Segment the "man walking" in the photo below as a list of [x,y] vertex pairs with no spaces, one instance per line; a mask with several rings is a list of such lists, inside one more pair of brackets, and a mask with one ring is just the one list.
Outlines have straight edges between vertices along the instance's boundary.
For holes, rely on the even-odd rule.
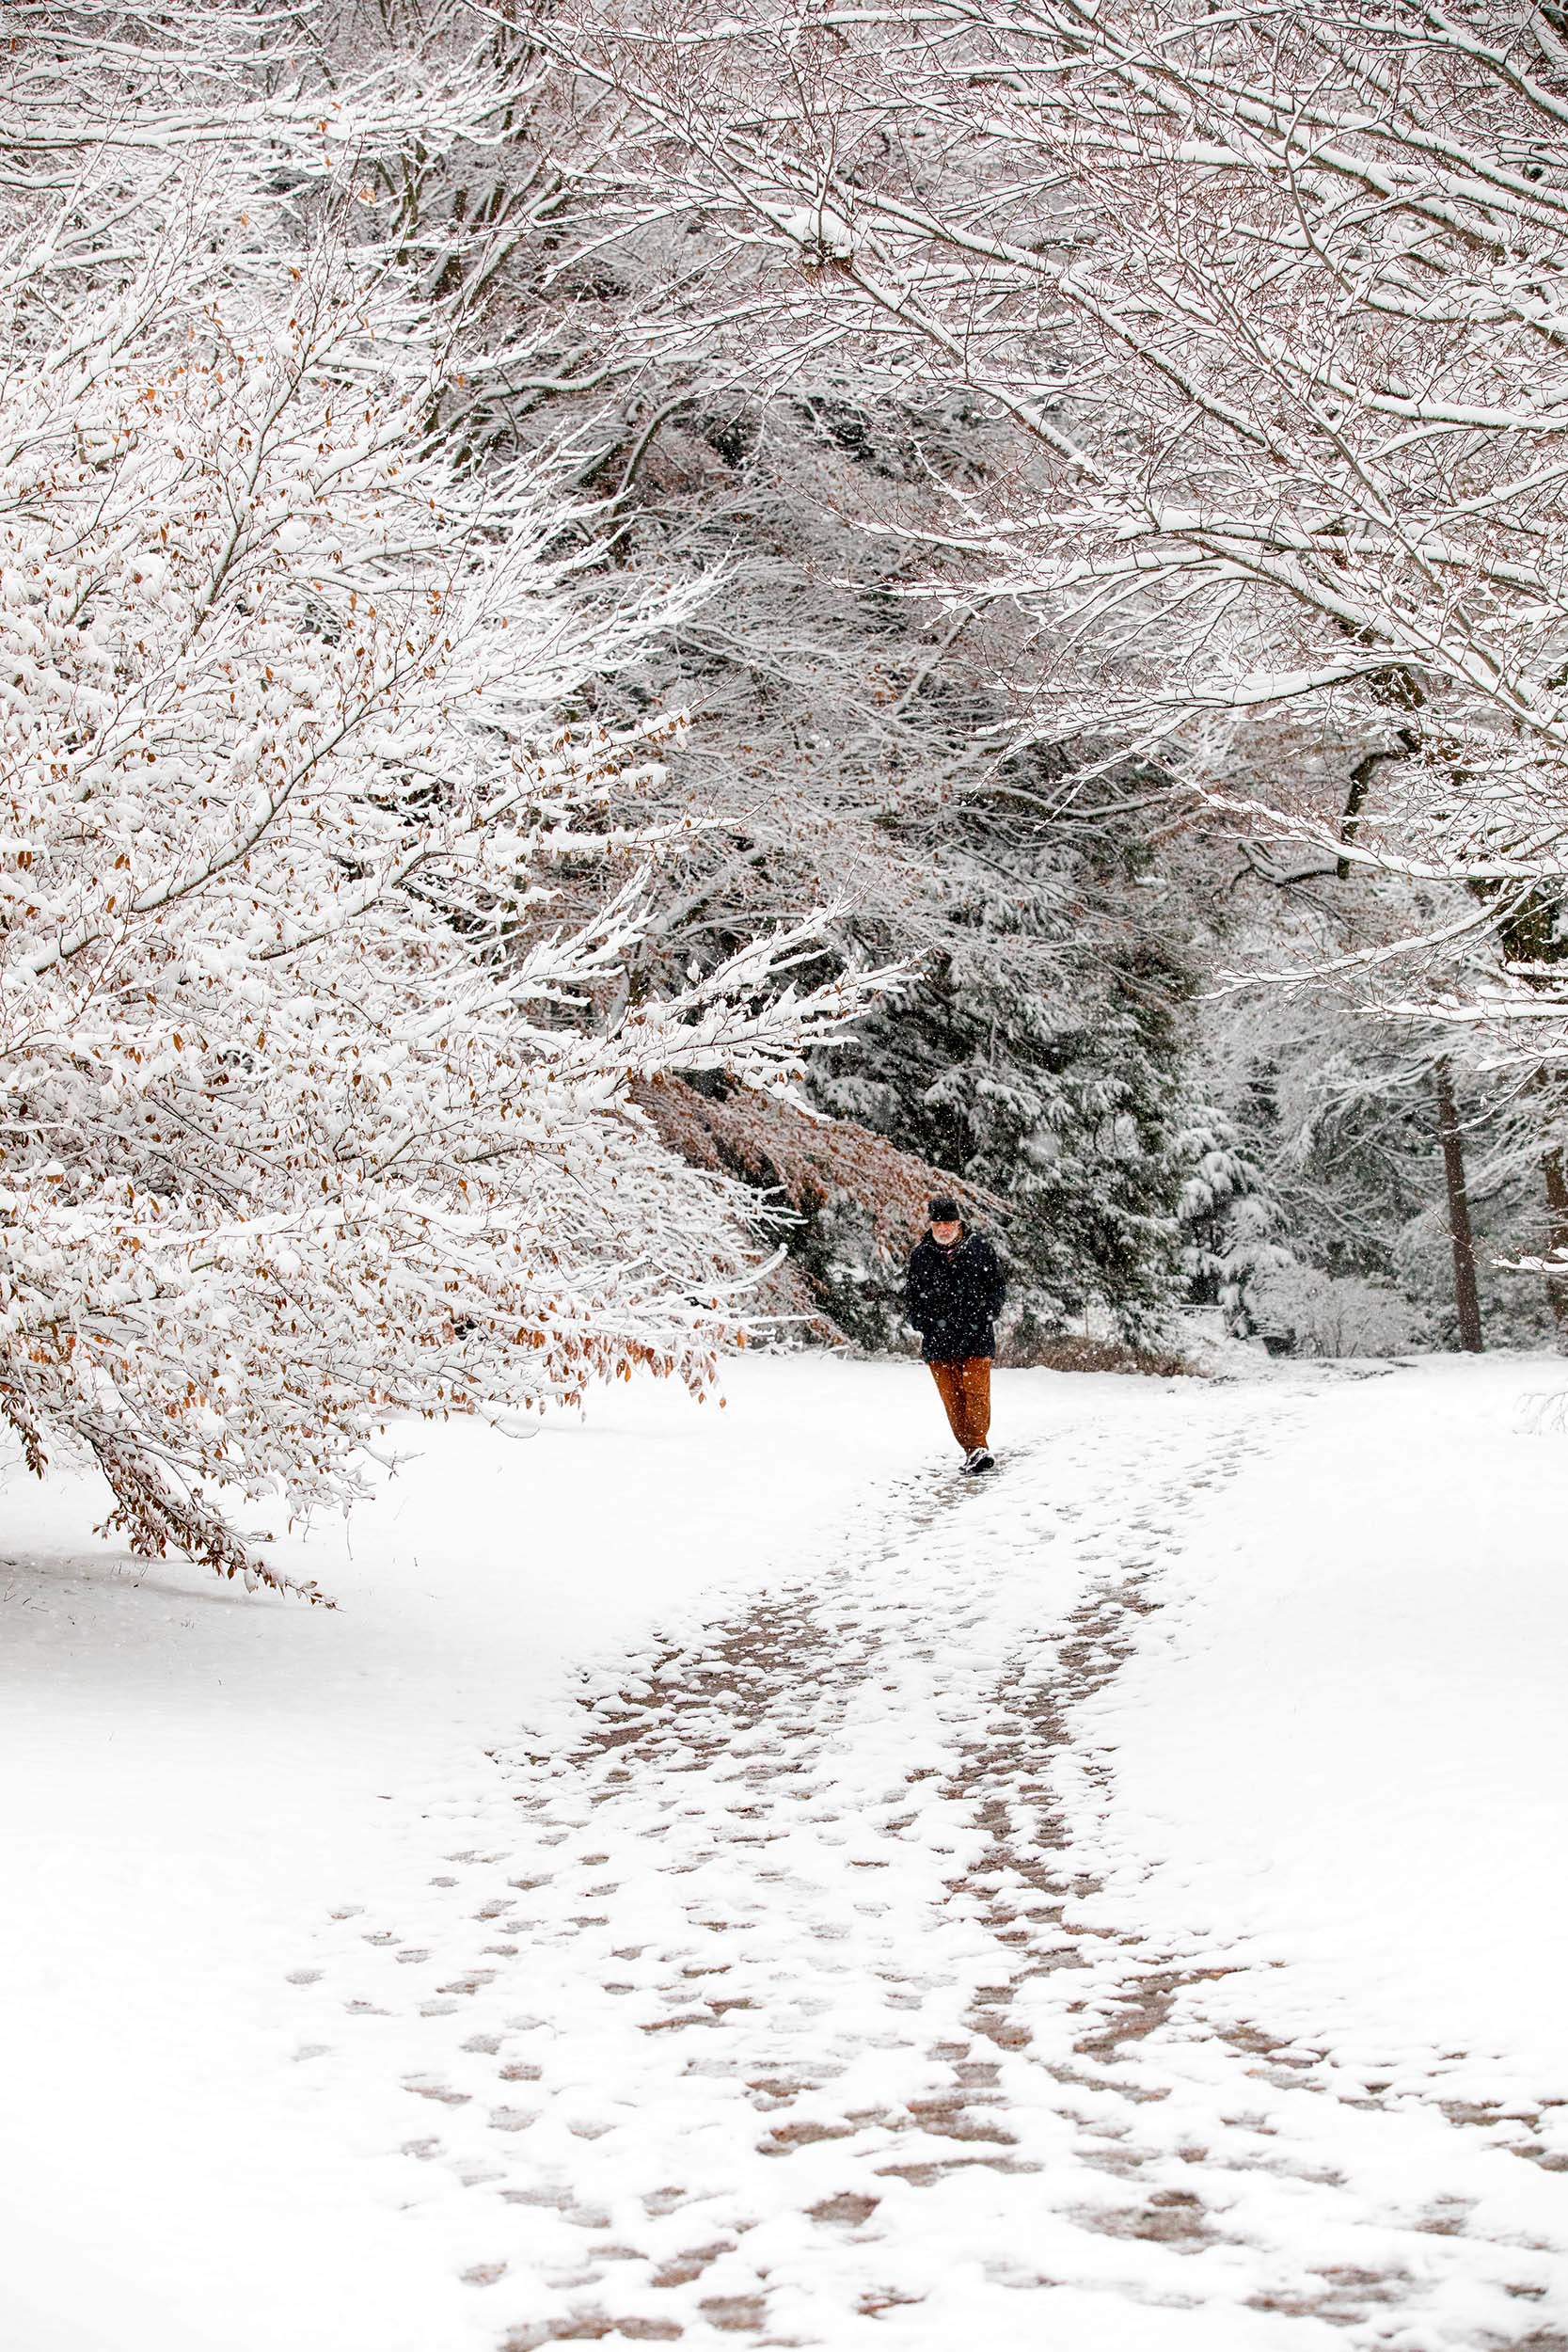
[[990,1370],[995,1343],[994,1325],[1006,1296],[1006,1278],[996,1252],[983,1236],[966,1232],[954,1200],[940,1196],[928,1201],[929,1231],[913,1250],[906,1273],[905,1300],[909,1320],[921,1331],[924,1359],[929,1365],[954,1434],[965,1455],[964,1471],[974,1476],[995,1467],[989,1446]]

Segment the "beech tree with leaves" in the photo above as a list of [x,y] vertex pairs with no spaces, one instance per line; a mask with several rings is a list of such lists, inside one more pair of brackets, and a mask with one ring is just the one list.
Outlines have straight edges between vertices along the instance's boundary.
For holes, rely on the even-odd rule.
[[[70,156],[54,117],[37,124],[38,163],[0,181],[8,303],[0,499],[0,1406],[40,1470],[57,1441],[87,1448],[113,1489],[115,1520],[144,1551],[173,1542],[229,1574],[280,1582],[231,1528],[226,1497],[280,1491],[298,1508],[354,1491],[356,1452],[391,1415],[543,1406],[641,1364],[705,1389],[757,1256],[736,1188],[670,1155],[630,1091],[667,1070],[722,1070],[767,1089],[858,1002],[853,984],[795,985],[809,922],[741,944],[697,981],[607,1014],[639,930],[662,829],[624,821],[664,755],[674,721],[610,727],[557,716],[585,680],[625,660],[649,618],[585,614],[548,552],[566,518],[560,496],[524,471],[466,473],[426,425],[460,350],[452,310],[429,300],[375,237],[342,233],[332,146],[315,155],[306,207],[268,186],[277,111],[289,145],[296,101],[255,99],[245,10],[197,11],[200,48],[169,48],[190,11],[141,11],[122,46],[90,47],[101,11],[37,8],[10,45],[14,87],[62,104],[57,58],[33,55],[64,28],[81,66]],[[556,878],[593,862],[604,878],[593,908],[564,903]],[[117,88],[155,53],[168,72],[152,102]],[[348,203],[365,203],[357,135],[345,146]],[[200,128],[215,112],[231,139],[214,163]],[[463,102],[480,136],[493,96],[477,85]]]

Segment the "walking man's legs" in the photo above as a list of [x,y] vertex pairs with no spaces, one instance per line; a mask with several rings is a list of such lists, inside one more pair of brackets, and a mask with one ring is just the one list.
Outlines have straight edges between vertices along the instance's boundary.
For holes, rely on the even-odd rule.
[[969,1449],[965,1438],[966,1414],[962,1377],[962,1365],[956,1362],[932,1362],[929,1367],[953,1433],[961,1448],[967,1453]]
[[990,1414],[990,1388],[991,1359],[987,1357],[974,1357],[965,1360],[959,1369],[967,1404],[966,1425],[968,1433],[968,1450],[988,1447]]
[[951,1362],[934,1362],[929,1366],[955,1438],[966,1455],[988,1443],[990,1417],[990,1358],[977,1357]]

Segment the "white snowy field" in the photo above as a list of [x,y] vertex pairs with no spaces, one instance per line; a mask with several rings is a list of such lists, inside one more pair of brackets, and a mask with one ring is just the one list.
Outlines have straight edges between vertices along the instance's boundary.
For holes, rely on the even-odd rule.
[[466,1426],[409,1433],[420,1453],[351,1522],[272,1549],[339,1597],[331,1614],[120,1557],[91,1534],[103,1503],[84,1478],[38,1485],[7,1462],[0,1601],[4,1789],[0,2342],[19,2352],[512,2352],[575,2340],[1199,2352],[1568,2345],[1568,1900],[1564,1886],[1567,1438],[1529,1433],[1529,1399],[1566,1381],[1560,1364],[1513,1359],[1265,1373],[1243,1384],[999,1375],[1000,1478],[966,1486],[919,1367],[743,1359],[722,1413],[650,1384],[513,1441]]

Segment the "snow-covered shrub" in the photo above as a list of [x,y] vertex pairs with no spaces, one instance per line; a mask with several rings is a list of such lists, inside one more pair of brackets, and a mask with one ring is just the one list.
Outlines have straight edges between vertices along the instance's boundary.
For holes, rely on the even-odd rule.
[[1173,1349],[1138,1350],[1117,1339],[1063,1332],[1053,1335],[1034,1335],[1022,1343],[1004,1331],[1000,1338],[997,1361],[1010,1368],[1025,1366],[1077,1373],[1105,1373],[1163,1378],[1206,1376],[1197,1363],[1183,1352]]
[[1318,1357],[1391,1357],[1420,1347],[1429,1343],[1429,1328],[1418,1309],[1391,1287],[1354,1277],[1336,1277],[1304,1264],[1284,1264],[1263,1274],[1254,1286],[1254,1309],[1259,1328],[1289,1337],[1296,1352]]
[[907,1256],[926,1228],[927,1200],[935,1193],[952,1193],[972,1223],[985,1231],[996,1228],[1005,1205],[965,1182],[898,1149],[885,1137],[850,1120],[811,1117],[797,1106],[741,1089],[697,1089],[676,1079],[638,1089],[637,1098],[666,1142],[694,1165],[721,1170],[757,1191],[763,1216],[787,1251],[792,1282],[787,1296],[774,1297],[771,1277],[759,1303],[793,1317],[796,1333],[829,1341],[842,1337],[867,1350],[903,1352],[912,1344],[902,1300]]

